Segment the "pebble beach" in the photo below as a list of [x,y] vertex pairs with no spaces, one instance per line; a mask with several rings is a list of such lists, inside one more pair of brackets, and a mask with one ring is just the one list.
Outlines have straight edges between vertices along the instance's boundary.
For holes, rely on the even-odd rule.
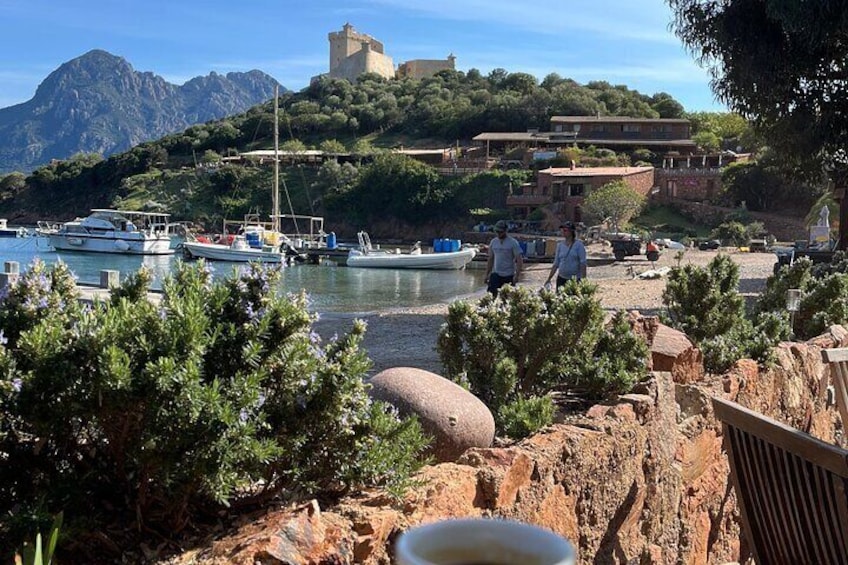
[[[775,254],[741,252],[733,247],[711,252],[688,249],[681,251],[664,249],[659,260],[652,264],[643,255],[629,257],[623,262],[603,262],[603,258],[609,256],[609,250],[597,243],[586,247],[591,258],[600,258],[595,266],[591,260],[587,277],[597,285],[601,305],[608,310],[637,310],[646,315],[658,313],[662,307],[662,295],[666,282],[665,278],[643,279],[638,276],[647,271],[688,264],[704,266],[721,253],[728,255],[740,266],[740,279],[739,290],[743,295],[753,297],[764,289],[767,278],[771,276],[776,259]],[[420,307],[380,311],[360,317],[368,324],[363,346],[373,363],[371,374],[393,367],[413,367],[437,373],[441,373],[441,364],[435,348],[437,337],[450,303],[438,303]],[[354,317],[338,315],[324,315],[313,327],[324,340],[348,331],[353,323]],[[534,288],[542,288],[551,267],[549,263],[527,263],[518,284]],[[474,295],[462,299],[475,300],[486,292],[482,286]]]

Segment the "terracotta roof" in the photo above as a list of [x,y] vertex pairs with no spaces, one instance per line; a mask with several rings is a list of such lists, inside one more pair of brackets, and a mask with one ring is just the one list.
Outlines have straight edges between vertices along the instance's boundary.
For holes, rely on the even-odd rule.
[[654,167],[579,167],[572,169],[567,167],[557,168],[549,168],[538,171],[540,173],[546,173],[553,176],[570,177],[615,176],[625,176],[654,170]]
[[581,123],[588,122],[611,123],[619,123],[623,122],[632,123],[672,123],[687,124],[691,121],[687,119],[657,118],[640,118],[620,116],[552,116],[550,121],[562,123]]

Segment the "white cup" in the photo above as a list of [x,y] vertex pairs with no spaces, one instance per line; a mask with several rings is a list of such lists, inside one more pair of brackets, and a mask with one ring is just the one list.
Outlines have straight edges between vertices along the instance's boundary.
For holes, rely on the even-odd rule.
[[554,533],[540,527],[515,521],[496,519],[451,519],[412,528],[400,536],[394,550],[399,565],[572,565],[576,562],[575,550],[568,541]]

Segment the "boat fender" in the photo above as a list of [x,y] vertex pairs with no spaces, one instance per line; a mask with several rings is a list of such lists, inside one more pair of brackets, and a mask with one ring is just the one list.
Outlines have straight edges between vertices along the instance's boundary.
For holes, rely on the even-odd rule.
[[121,239],[119,239],[114,241],[114,247],[122,251],[127,251],[130,247],[129,243]]

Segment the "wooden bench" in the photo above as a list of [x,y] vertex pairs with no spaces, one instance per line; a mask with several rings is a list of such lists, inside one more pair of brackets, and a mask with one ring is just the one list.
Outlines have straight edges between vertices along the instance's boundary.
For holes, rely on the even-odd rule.
[[742,522],[742,531],[750,546],[755,562],[760,565],[777,564],[848,564],[848,451],[818,439],[730,401],[712,398],[716,418],[722,423],[725,449],[729,459],[732,484],[737,496]]
[[822,349],[822,355],[823,361],[829,365],[833,382],[836,398],[836,403],[842,422],[843,434],[848,436],[848,348],[836,348],[832,349]]

